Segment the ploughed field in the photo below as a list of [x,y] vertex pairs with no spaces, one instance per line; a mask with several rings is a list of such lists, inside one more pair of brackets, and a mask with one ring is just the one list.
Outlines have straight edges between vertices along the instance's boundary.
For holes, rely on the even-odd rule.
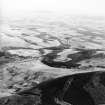
[[33,16],[30,16],[18,18],[4,18],[2,21],[0,36],[0,105],[101,105],[105,104],[105,17],[90,17],[82,16],[56,15],[51,13],[43,15],[43,14],[38,13]]

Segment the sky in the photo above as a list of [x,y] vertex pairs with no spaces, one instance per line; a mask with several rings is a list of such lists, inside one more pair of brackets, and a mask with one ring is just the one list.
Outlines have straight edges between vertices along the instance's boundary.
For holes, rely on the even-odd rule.
[[105,0],[1,0],[2,3],[1,4],[2,15],[8,15],[18,13],[24,12],[28,11],[26,12],[39,11],[48,11],[57,12],[64,13],[79,14],[95,15],[104,15],[105,17]]

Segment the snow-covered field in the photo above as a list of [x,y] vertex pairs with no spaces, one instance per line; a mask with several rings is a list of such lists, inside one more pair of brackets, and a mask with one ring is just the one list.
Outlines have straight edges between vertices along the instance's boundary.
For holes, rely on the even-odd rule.
[[[103,17],[98,17],[76,16],[71,16],[67,15],[63,16],[64,15],[47,14],[43,15],[39,14],[35,14],[32,16],[30,16],[18,18],[4,18],[2,21],[0,33],[0,97],[5,97],[12,94],[25,89],[30,88],[44,82],[45,81],[65,76],[78,74],[78,75],[82,73],[85,74],[91,72],[105,72],[105,18]],[[0,105],[30,105],[32,104],[7,104],[3,103],[3,104],[0,103]],[[40,104],[41,105],[49,105],[51,104],[45,103]],[[38,104],[33,102],[34,104],[31,105],[40,105]],[[105,93],[103,97],[105,98]],[[58,105],[54,103],[53,105]],[[105,90],[105,86],[103,89]],[[65,103],[61,104],[65,105]]]

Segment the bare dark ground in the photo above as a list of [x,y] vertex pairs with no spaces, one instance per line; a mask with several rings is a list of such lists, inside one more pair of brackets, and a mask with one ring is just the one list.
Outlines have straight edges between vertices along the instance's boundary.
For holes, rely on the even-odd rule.
[[[0,99],[0,105],[64,105],[63,103],[66,102],[66,105],[67,105],[68,102],[68,105],[97,105],[100,103],[95,103],[95,99],[91,95],[84,87],[88,84],[91,79],[96,73],[92,72],[94,73],[81,74],[77,75],[67,76],[52,80],[47,81],[40,84],[35,87],[33,87],[29,89],[21,91],[11,96],[5,97]],[[101,83],[104,85],[103,83],[105,83],[105,73],[103,74],[104,73],[100,74],[99,72],[99,75],[101,75]],[[98,102],[102,101],[102,99],[105,98],[105,96],[102,96],[102,93],[98,94],[97,92],[97,98],[99,95],[99,100]],[[70,80],[73,79],[71,82],[71,84],[64,84],[69,80]],[[64,89],[69,85],[70,86],[66,89],[68,90]],[[105,101],[103,101],[104,102],[99,104],[105,104]],[[92,85],[94,89],[95,89],[94,85]],[[57,102],[57,98],[59,101],[59,102]],[[60,104],[58,103],[60,102]]]

